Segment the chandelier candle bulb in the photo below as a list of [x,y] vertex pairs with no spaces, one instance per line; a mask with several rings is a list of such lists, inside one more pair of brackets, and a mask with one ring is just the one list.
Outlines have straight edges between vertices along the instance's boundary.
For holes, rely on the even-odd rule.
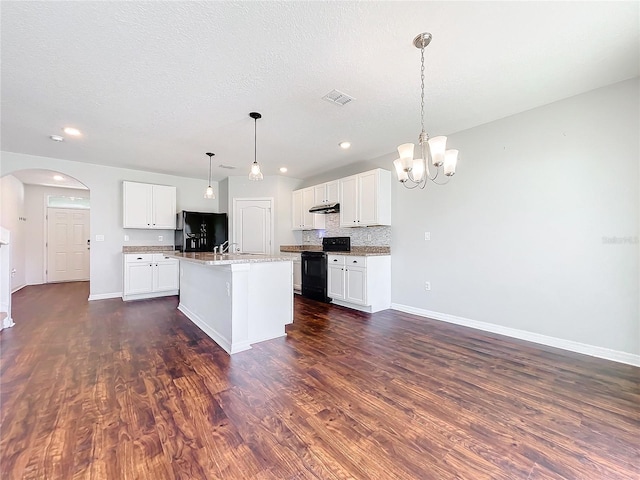
[[454,176],[457,163],[457,159],[459,151],[455,149],[445,151],[444,170],[444,174],[447,176]]
[[401,159],[397,159],[393,162],[396,169],[397,177],[398,175],[398,180],[403,183],[407,181],[408,180],[408,176],[407,172],[404,168]]
[[447,136],[438,136],[432,138],[428,140],[429,149],[431,154],[432,160],[433,165],[437,167],[443,165],[444,161],[446,146]]
[[414,181],[419,182],[423,179],[425,172],[425,164],[422,159],[418,158],[413,160],[413,165],[411,170]]

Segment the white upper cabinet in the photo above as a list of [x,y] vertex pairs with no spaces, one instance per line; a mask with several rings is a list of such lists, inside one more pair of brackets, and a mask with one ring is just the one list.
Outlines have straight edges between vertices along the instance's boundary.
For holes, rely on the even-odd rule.
[[334,181],[325,183],[313,187],[314,193],[315,205],[323,205],[340,202],[340,183],[338,179]]
[[391,225],[391,172],[381,169],[377,169],[340,179],[340,227],[356,227],[380,225]]
[[175,229],[176,215],[176,188],[172,186],[165,186],[123,181],[123,228],[156,229]]
[[304,189],[294,191],[292,197],[292,203],[293,221],[292,226],[293,230],[300,230],[321,229],[325,229],[325,219],[323,215],[310,213],[309,209],[316,205],[315,200],[315,187],[309,187]]

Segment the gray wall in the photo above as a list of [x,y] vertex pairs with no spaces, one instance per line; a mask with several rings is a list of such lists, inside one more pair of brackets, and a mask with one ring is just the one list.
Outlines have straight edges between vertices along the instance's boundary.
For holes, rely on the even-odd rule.
[[[394,218],[393,249],[397,254],[393,263],[393,302],[635,354],[640,353],[638,259],[639,179],[639,111],[638,80],[610,86],[450,136],[450,140],[461,152],[459,172],[449,185],[424,191],[397,190]],[[608,243],[608,237],[627,238],[629,243]],[[432,292],[423,291],[424,281],[431,281]],[[431,231],[431,242],[424,242],[424,231]]]
[[[640,177],[639,164],[639,80],[635,78],[449,136],[449,146],[461,150],[457,174],[447,186],[428,185],[425,190],[407,190],[394,180],[392,194],[392,303],[468,319],[633,354],[640,355],[639,270]],[[378,166],[391,170],[395,152],[357,166],[359,172]],[[350,167],[305,180],[304,187],[356,172]],[[424,231],[431,232],[431,241],[424,241]],[[431,282],[431,292],[424,291],[425,281]]]

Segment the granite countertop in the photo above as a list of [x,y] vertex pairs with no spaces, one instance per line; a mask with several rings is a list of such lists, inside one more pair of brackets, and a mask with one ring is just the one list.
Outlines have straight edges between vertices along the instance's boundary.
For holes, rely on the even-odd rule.
[[212,266],[236,264],[256,263],[265,262],[270,262],[291,261],[291,258],[286,256],[279,256],[255,254],[215,254],[211,252],[189,252],[185,253],[172,251],[166,256],[188,262]]
[[[389,246],[353,246],[349,252],[325,252],[329,254],[342,255],[371,256],[383,256],[391,254]],[[296,253],[307,251],[322,251],[322,246],[318,245],[283,245],[279,248],[281,252]]]
[[172,245],[163,245],[159,246],[122,246],[122,252],[125,253],[137,254],[144,253],[158,253],[173,252],[176,248]]

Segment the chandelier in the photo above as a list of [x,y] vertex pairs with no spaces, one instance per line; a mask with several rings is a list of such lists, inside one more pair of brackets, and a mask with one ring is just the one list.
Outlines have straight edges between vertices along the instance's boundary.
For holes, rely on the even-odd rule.
[[[397,146],[399,158],[395,160],[394,164],[399,181],[407,188],[412,189],[418,187],[423,189],[429,181],[441,185],[446,184],[455,173],[458,151],[454,149],[446,150],[446,136],[439,136],[431,138],[425,131],[424,116],[424,80],[425,76],[424,55],[425,48],[431,41],[432,37],[431,33],[423,33],[414,38],[413,45],[421,50],[421,122],[422,128],[419,138],[420,157],[414,159],[414,143],[407,143]],[[448,178],[443,182],[436,181],[441,171]],[[433,174],[429,164],[430,159],[433,169]]]

